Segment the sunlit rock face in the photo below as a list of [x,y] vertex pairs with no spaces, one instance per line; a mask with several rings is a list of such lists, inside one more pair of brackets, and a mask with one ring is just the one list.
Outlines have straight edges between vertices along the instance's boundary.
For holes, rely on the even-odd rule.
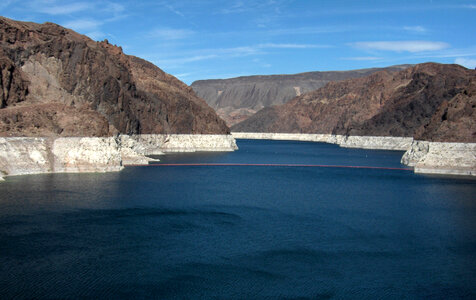
[[110,44],[106,41],[96,42],[73,31],[52,23],[39,24],[27,22],[20,22],[0,17],[0,136],[90,136],[94,137],[111,136],[117,133],[132,134],[162,134],[167,133],[198,134],[225,134],[230,131],[226,125],[206,103],[195,94],[191,88],[147,61],[123,53],[121,48]]
[[352,136],[388,136],[413,137],[418,140],[438,142],[476,142],[476,124],[475,120],[476,94],[476,71],[467,69],[458,65],[450,65],[426,63],[413,66],[398,72],[381,71],[365,77],[330,83],[317,90],[300,96],[282,105],[265,108],[250,118],[232,127],[233,132],[259,132],[333,134]]
[[381,70],[395,71],[404,69],[410,65],[399,65],[382,68],[374,68],[344,71],[320,71],[285,75],[264,75],[248,76],[226,79],[220,79],[200,80],[193,82],[191,86],[199,97],[203,98],[210,106],[216,110],[218,115],[226,121],[229,127],[245,120],[264,107],[283,104],[297,96],[316,90],[324,86],[328,83],[353,78],[363,77]]

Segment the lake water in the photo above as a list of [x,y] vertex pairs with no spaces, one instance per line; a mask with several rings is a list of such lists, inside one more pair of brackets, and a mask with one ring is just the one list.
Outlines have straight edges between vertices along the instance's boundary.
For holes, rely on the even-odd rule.
[[[10,177],[0,184],[0,294],[2,298],[196,298],[384,298],[388,299],[417,298],[476,298],[476,180],[416,175],[412,171],[397,170],[300,167],[227,166],[164,166],[160,167],[128,167],[117,173],[93,174],[51,174]],[[347,149],[328,144],[299,142],[238,140],[240,150],[233,153],[204,153],[169,155],[161,158],[162,163],[278,163],[377,166],[399,168],[402,152]]]

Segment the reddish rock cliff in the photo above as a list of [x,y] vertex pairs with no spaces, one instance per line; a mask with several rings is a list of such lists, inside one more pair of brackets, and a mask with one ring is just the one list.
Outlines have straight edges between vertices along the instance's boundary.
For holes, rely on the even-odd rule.
[[414,66],[398,72],[381,71],[366,77],[330,83],[318,90],[297,97],[285,104],[264,109],[249,119],[232,127],[233,131],[255,132],[330,133],[348,135],[403,136],[413,136],[417,139],[432,141],[457,142],[476,142],[476,72],[457,65],[447,65],[427,63]]
[[130,134],[141,133],[197,133],[222,134],[230,132],[228,127],[203,100],[196,96],[192,89],[147,61],[123,53],[121,48],[105,42],[96,42],[73,31],[51,23],[40,24],[14,21],[0,16],[0,136],[102,136],[111,135],[118,132]]
[[201,80],[193,82],[191,86],[199,96],[203,98],[212,108],[216,109],[218,115],[224,119],[230,127],[231,126],[245,120],[264,107],[283,104],[297,96],[317,89],[332,81],[339,81],[352,78],[364,77],[382,70],[397,71],[404,69],[410,65],[399,65],[382,68],[375,68],[344,71],[321,71],[282,75],[264,75],[248,76],[226,79],[221,79]]

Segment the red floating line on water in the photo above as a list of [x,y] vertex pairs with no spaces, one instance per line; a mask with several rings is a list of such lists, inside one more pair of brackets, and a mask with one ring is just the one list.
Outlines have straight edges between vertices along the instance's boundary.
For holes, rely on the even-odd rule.
[[413,168],[403,168],[389,167],[367,166],[359,166],[337,165],[330,165],[308,164],[269,164],[247,163],[164,163],[162,164],[141,164],[127,165],[129,166],[140,167],[138,166],[157,167],[169,167],[192,166],[247,166],[270,167],[306,167],[329,168],[341,168],[364,169],[369,169],[392,170],[396,170],[413,171]]

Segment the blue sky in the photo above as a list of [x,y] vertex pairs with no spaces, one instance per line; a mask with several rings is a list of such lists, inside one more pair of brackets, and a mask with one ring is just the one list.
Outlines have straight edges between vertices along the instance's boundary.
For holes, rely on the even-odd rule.
[[457,63],[473,69],[476,65],[476,0],[432,1],[368,1],[336,0],[332,1],[268,0],[257,1],[241,0],[222,1],[210,0],[156,1],[66,1],[50,0],[30,1],[3,0],[0,4],[0,15],[18,20],[38,22],[53,22],[75,30],[96,40],[108,39],[110,43],[122,46],[125,53],[144,58],[189,84],[197,79],[222,78],[260,74],[289,74],[310,71],[341,70],[433,61],[444,63]]

